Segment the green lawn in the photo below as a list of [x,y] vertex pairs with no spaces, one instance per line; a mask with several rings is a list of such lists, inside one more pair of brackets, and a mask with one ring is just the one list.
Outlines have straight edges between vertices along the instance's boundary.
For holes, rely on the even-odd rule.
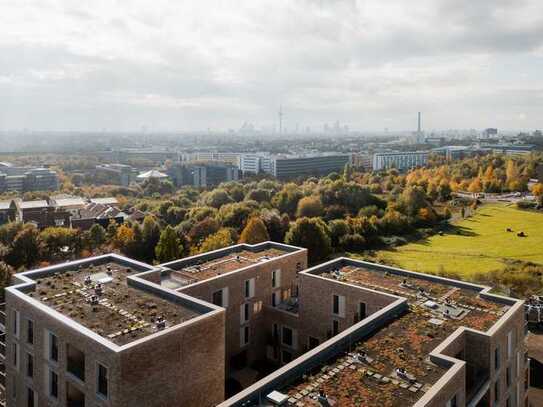
[[[457,272],[468,278],[475,272],[483,272],[503,268],[503,259],[515,259],[543,264],[543,214],[518,210],[514,206],[496,205],[488,205],[479,208],[473,217],[458,222],[443,236],[435,235],[426,240],[408,244],[393,251],[381,251],[378,256],[404,269],[433,273],[443,270],[447,272]],[[524,231],[527,237],[522,238],[515,235],[519,231]],[[511,228],[515,233],[506,232],[506,228]]]

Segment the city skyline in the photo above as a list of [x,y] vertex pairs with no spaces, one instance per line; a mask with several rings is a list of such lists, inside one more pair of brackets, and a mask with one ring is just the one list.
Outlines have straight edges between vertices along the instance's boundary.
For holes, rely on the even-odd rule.
[[336,120],[358,131],[417,130],[416,111],[424,112],[423,130],[496,127],[504,130],[541,128],[539,118],[543,100],[543,83],[539,74],[543,65],[543,4],[529,0],[510,0],[470,2],[422,1],[408,7],[403,2],[339,1],[332,4],[311,0],[295,2],[239,2],[235,7],[217,2],[177,4],[158,1],[152,8],[141,2],[118,5],[95,1],[90,5],[59,1],[5,3],[0,6],[0,21],[5,31],[1,41],[0,93],[4,101],[0,116],[0,130],[23,129],[54,131],[132,131],[146,128],[152,131],[238,130],[245,121],[259,128],[279,128],[277,109],[283,110],[282,128],[321,130],[324,123],[334,124]]

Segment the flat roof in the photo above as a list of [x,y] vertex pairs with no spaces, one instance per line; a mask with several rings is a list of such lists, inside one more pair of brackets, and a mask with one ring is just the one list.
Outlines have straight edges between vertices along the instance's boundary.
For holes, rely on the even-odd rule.
[[[353,343],[349,354],[342,353],[331,359],[312,373],[308,374],[280,390],[290,397],[290,402],[301,403],[305,406],[319,406],[316,396],[318,391],[323,390],[329,399],[340,405],[347,405],[353,401],[365,406],[406,406],[415,404],[448,370],[431,362],[430,353],[460,327],[465,327],[483,331],[490,329],[510,307],[500,302],[494,302],[480,296],[479,291],[450,283],[443,279],[441,281],[426,279],[416,273],[397,273],[391,268],[368,268],[358,265],[347,264],[334,268],[307,272],[321,277],[407,298],[408,309],[401,315],[363,340]],[[405,369],[406,375],[399,374],[397,369]]]
[[252,249],[245,245],[233,246],[228,250],[213,252],[198,256],[164,264],[163,266],[172,270],[172,272],[164,275],[162,284],[172,288],[177,288],[202,281],[244,268],[245,267],[269,260],[285,254],[289,252],[278,245],[268,246],[263,246],[259,249]]
[[33,290],[26,290],[25,294],[115,344],[121,346],[163,330],[180,324],[202,314],[196,306],[192,308],[156,291],[143,289],[139,286],[129,283],[128,276],[134,277],[143,272],[157,270],[148,265],[146,270],[138,263],[132,264],[113,256],[105,256],[60,265],[56,268],[37,270],[22,274],[36,282]]

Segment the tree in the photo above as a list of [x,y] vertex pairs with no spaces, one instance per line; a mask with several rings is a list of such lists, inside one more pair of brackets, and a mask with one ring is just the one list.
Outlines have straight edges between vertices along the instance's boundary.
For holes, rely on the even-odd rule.
[[280,191],[273,197],[272,202],[273,206],[277,208],[281,213],[286,213],[292,217],[295,213],[297,208],[298,202],[303,196],[302,192],[296,184],[292,183],[287,183],[289,184],[284,185],[283,189]]
[[181,242],[175,231],[172,227],[168,225],[162,232],[158,243],[156,246],[155,251],[156,257],[161,263],[171,261],[180,258],[182,254],[182,247]]
[[203,240],[212,234],[217,232],[219,230],[220,226],[218,222],[215,219],[207,218],[195,224],[190,230],[188,236],[193,246],[199,246]]
[[128,254],[131,246],[134,242],[134,231],[130,226],[126,224],[122,224],[119,228],[118,226],[116,233],[114,241],[115,246],[124,253]]
[[0,298],[3,302],[4,301],[5,295],[4,288],[10,285],[11,281],[11,277],[13,273],[13,269],[9,265],[2,261],[0,261]]
[[105,243],[106,239],[106,231],[102,226],[98,224],[95,224],[90,228],[89,232],[90,238],[90,242],[93,249],[100,247],[101,245]]
[[58,256],[62,257],[66,255],[78,252],[80,248],[80,240],[79,231],[76,229],[72,229],[61,227],[49,227],[40,232],[40,238],[43,243],[45,255],[47,260],[51,260]]
[[323,215],[324,209],[322,204],[319,198],[315,196],[308,196],[310,197],[305,197],[299,200],[297,207],[297,211],[296,213],[297,217],[319,217]]
[[223,228],[214,234],[207,237],[202,243],[198,249],[198,253],[204,253],[210,251],[216,250],[233,245],[235,241],[236,232],[230,228]]
[[532,194],[537,197],[543,196],[543,185],[542,183],[538,183],[532,186]]
[[8,256],[9,264],[17,268],[23,266],[30,268],[38,262],[42,249],[42,243],[40,239],[39,232],[35,226],[27,223],[20,232],[15,237],[10,254]]
[[229,203],[233,203],[233,200],[225,189],[221,188],[216,188],[207,194],[204,201],[206,205],[211,207],[218,208]]
[[[160,228],[156,220],[153,216],[148,215],[144,218],[142,236],[142,258],[149,262],[153,262],[155,255],[155,248],[159,241],[161,233]],[[171,209],[173,208],[169,208],[168,211]]]
[[320,260],[327,258],[331,251],[331,244],[328,229],[322,220],[318,218],[309,218],[305,217],[297,220],[290,228],[285,237],[285,243],[303,247],[308,249],[308,255],[309,261],[313,263]]
[[252,217],[247,223],[241,234],[239,241],[241,243],[255,244],[267,241],[270,239],[268,232],[264,223],[259,217]]

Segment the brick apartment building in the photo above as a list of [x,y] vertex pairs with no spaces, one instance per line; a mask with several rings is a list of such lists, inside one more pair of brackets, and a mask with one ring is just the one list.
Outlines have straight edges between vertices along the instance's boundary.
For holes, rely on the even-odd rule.
[[112,254],[18,274],[16,284],[6,290],[6,398],[8,406],[262,406],[285,405],[296,406],[343,405],[378,406],[529,406],[525,390],[528,376],[524,339],[525,321],[523,301],[490,294],[488,287],[342,258],[307,269],[307,249],[268,242],[255,245],[242,244],[153,267]]

